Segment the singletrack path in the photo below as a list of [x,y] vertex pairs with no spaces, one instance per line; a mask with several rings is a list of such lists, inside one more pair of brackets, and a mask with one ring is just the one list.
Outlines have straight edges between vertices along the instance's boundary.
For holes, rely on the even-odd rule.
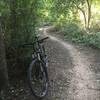
[[99,50],[95,50],[89,47],[77,46],[66,42],[56,36],[51,35],[46,32],[46,29],[44,29],[44,34],[50,37],[46,44],[47,50],[49,57],[49,69],[48,67],[49,74],[49,78],[50,84],[48,96],[44,99],[47,100],[100,100],[100,54]]
[[[44,35],[41,36],[49,36],[50,38],[45,43],[46,51],[48,56],[49,62],[48,70],[49,76],[49,88],[48,95],[44,98],[41,100],[100,100],[100,50],[94,49],[90,47],[84,47],[86,46],[72,44],[64,41],[63,37],[60,36],[56,34],[56,35],[53,33],[47,33],[47,28],[43,28],[42,32],[43,30]],[[28,86],[26,83],[22,83],[22,86],[20,86],[21,84],[19,83],[19,89],[15,88],[15,93],[13,90],[11,93],[10,98],[6,99],[7,100],[39,100],[33,97],[35,96],[32,95]]]

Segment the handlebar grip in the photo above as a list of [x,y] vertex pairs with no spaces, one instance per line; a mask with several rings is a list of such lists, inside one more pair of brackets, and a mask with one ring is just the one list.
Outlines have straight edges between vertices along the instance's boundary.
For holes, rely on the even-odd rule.
[[39,42],[43,42],[45,40],[49,38],[50,37],[46,37],[40,40],[39,41]]

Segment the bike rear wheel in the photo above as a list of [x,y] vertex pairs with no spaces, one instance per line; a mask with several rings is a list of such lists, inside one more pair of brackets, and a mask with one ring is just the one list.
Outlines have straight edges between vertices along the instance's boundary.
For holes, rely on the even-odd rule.
[[29,85],[34,96],[39,97],[37,98],[42,98],[47,94],[48,88],[48,77],[47,70],[44,63],[43,62],[36,59],[32,61],[29,67],[28,71],[28,75]]

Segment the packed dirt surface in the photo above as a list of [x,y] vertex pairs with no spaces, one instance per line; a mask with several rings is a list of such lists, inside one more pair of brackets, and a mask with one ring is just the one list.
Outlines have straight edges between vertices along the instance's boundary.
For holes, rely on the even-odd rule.
[[[47,35],[51,38],[50,39],[47,43],[48,50],[48,54],[50,59],[50,66],[49,71],[51,71],[49,77],[50,75],[50,83],[51,89],[50,87],[51,93],[50,91],[51,95],[52,96],[48,97],[48,100],[100,100],[100,63],[100,52],[99,50],[95,50],[89,47],[79,46],[74,45],[66,42],[59,38],[59,36],[55,35],[53,36],[49,34]],[[45,29],[43,33],[47,34]]]
[[[48,71],[49,75],[49,88],[48,95],[42,100],[100,100],[100,51],[92,48],[79,45],[75,45],[64,41],[62,37],[62,40],[59,36],[51,34],[46,32],[47,30],[48,29],[44,29],[43,33],[44,31],[45,36],[49,36],[50,37],[45,44],[46,45],[46,49],[49,61]],[[39,100],[32,96],[28,88],[29,87],[24,86],[22,92],[23,92],[22,94],[20,93],[14,98],[8,100]]]

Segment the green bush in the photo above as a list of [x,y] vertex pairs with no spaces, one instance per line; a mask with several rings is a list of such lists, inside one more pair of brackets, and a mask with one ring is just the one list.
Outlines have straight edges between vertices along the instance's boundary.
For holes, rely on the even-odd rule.
[[81,42],[81,41],[83,38],[84,32],[86,31],[84,31],[75,23],[67,23],[64,29],[66,30],[64,30],[65,36],[65,38],[74,42]]
[[89,36],[89,44],[94,46],[100,48],[100,32],[95,32],[97,33],[91,33]]
[[65,27],[65,31],[67,34],[71,34],[70,33],[74,35],[75,33],[79,32],[80,29],[79,28],[77,24],[73,23],[67,23]]
[[62,28],[64,29],[65,36],[65,40],[67,40],[71,41],[75,43],[83,43],[87,45],[90,45],[94,47],[100,48],[100,32],[93,32],[95,31],[87,33],[86,31],[80,28],[77,24],[73,23],[69,23],[69,25],[67,22],[66,27]]
[[99,32],[100,30],[100,21],[99,20],[95,22],[92,22],[91,29],[90,30],[95,32]]

